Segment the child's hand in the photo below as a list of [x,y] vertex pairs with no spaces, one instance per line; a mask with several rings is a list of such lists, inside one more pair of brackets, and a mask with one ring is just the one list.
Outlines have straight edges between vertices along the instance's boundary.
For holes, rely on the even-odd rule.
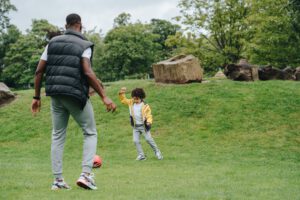
[[150,131],[151,127],[151,123],[147,122],[145,127],[146,129],[146,131]]
[[119,94],[124,94],[126,91],[126,87],[122,87],[119,92]]

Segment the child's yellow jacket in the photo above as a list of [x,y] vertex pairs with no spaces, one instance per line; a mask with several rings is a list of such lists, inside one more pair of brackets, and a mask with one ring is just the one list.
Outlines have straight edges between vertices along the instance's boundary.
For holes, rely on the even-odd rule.
[[[127,99],[124,93],[120,93],[119,96],[119,98],[122,104],[127,105],[129,106],[130,114],[131,119],[133,119],[133,124],[132,124],[134,127],[135,123],[133,108],[133,99]],[[148,123],[152,124],[153,121],[150,107],[149,105],[142,102],[143,103],[142,108],[142,114],[143,120],[146,126],[146,123]]]

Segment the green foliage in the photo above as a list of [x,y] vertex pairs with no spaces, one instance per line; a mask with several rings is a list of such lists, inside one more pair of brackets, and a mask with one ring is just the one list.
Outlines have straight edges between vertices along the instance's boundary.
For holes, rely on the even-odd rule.
[[[200,50],[204,56],[204,65],[208,65],[207,68],[216,68],[226,63],[236,62],[242,55],[244,46],[243,41],[246,25],[244,21],[248,14],[249,8],[245,1],[231,0],[210,1],[202,0],[181,0],[179,4],[182,15],[181,21],[188,26],[189,29],[199,37],[207,41],[206,42],[198,45],[205,45]],[[215,54],[215,57],[211,54]],[[210,65],[214,64],[214,66]]]
[[298,29],[300,21],[296,21],[296,12],[291,12],[288,0],[279,0],[275,2],[270,0],[265,0],[263,1],[252,1],[251,14],[248,19],[250,30],[251,38],[248,42],[247,55],[253,63],[264,65],[267,64],[271,64],[277,67],[284,67],[290,65],[295,66],[300,64],[300,57],[299,53],[300,49],[300,44],[299,29]]
[[6,53],[9,48],[10,44],[11,44],[15,43],[18,39],[20,37],[21,33],[17,28],[16,26],[12,25],[10,25],[5,32],[0,33],[0,82],[2,78],[1,77],[2,71],[4,67],[4,57]]
[[8,16],[9,12],[12,11],[17,11],[17,9],[14,5],[10,3],[10,0],[1,0],[0,3],[0,34],[4,33],[3,32],[10,24],[9,22],[10,20]]
[[42,43],[41,45],[46,45],[49,41],[51,33],[60,32],[58,27],[55,26],[51,24],[46,20],[43,19],[39,20],[33,19],[35,20],[32,20],[31,30],[28,30],[28,34],[33,35],[37,40],[38,41]]
[[160,55],[161,59],[166,59],[170,57],[172,52],[172,46],[170,47],[166,45],[166,41],[168,37],[171,37],[175,35],[177,31],[181,30],[180,29],[180,26],[172,23],[166,20],[156,19],[152,19],[150,24],[150,28],[152,32],[152,33],[157,35],[157,39],[153,42],[157,42],[161,46],[161,50]]
[[[245,83],[227,80],[179,85],[171,84],[157,84],[151,81],[130,80],[106,84],[106,93],[117,103],[118,109],[115,114],[107,113],[99,96],[91,96],[98,132],[98,140],[97,153],[104,159],[102,168],[93,170],[99,190],[94,192],[83,191],[75,183],[81,171],[83,133],[74,120],[70,118],[64,151],[63,170],[64,179],[72,186],[72,191],[60,191],[54,192],[50,190],[53,179],[51,169],[50,154],[51,144],[51,121],[50,98],[42,97],[42,111],[34,118],[28,109],[32,100],[33,90],[17,91],[18,99],[7,106],[0,108],[0,168],[2,172],[0,188],[0,199],[73,199],[138,200],[138,199],[151,200],[227,199],[238,200],[242,199],[253,200],[261,199],[266,200],[299,199],[300,171],[300,139],[299,135],[300,101],[300,91],[299,82],[289,81],[274,81]],[[117,96],[118,90],[125,85],[128,89],[128,93],[137,86],[145,89],[147,96],[146,100],[151,107],[154,119],[151,133],[164,155],[164,160],[158,161],[142,137],[142,145],[148,157],[146,161],[140,162],[135,161],[136,153],[132,138],[132,129],[129,123],[128,108],[120,103]]]
[[9,12],[12,11],[17,11],[16,7],[12,4],[11,5],[10,0],[1,0],[0,3],[0,81],[3,81],[1,80],[1,76],[4,65],[4,57],[6,52],[9,47],[10,44],[15,42],[18,37],[19,37],[20,33],[16,26],[10,24],[10,20],[8,16]]
[[158,50],[160,47],[160,45],[154,41],[158,38],[158,36],[150,32],[148,26],[140,23],[136,23],[134,24],[130,24],[126,26],[120,26],[113,29],[106,34],[104,41],[104,54],[102,60],[101,68],[97,70],[100,73],[103,80],[116,80],[123,79],[125,75],[131,75],[135,73],[152,73],[152,69],[151,67],[152,63],[158,60]]
[[130,20],[131,16],[129,13],[122,12],[124,13],[119,14],[114,20],[114,27],[125,26],[130,24]]
[[[289,2],[287,3],[289,3],[288,7],[291,17],[293,27],[294,31],[299,33],[300,31],[300,1],[296,0],[289,0]],[[300,37],[299,34],[298,36]]]
[[[180,41],[176,41],[168,44],[179,44],[177,51],[182,51],[199,52],[197,55],[202,62],[205,68],[210,71],[219,67],[227,63],[235,63],[241,58],[245,58],[249,59],[251,63],[259,65],[270,64],[277,67],[296,66],[300,64],[300,54],[298,53],[300,49],[300,36],[299,32],[300,28],[300,6],[299,1],[291,0],[279,0],[275,2],[271,0],[263,0],[259,1],[253,0],[222,0],[218,1],[192,0],[182,0],[178,3],[182,14],[178,19],[188,26],[188,30],[195,34],[193,42],[189,44],[184,43],[180,48]],[[198,46],[198,50],[193,49]]]
[[84,34],[87,38],[89,40],[94,43],[94,49],[92,61],[92,66],[95,72],[99,78],[101,78],[103,77],[99,71],[97,70],[101,69],[101,64],[102,66],[101,60],[104,54],[104,44],[103,39],[100,34],[101,33],[97,33],[93,30],[89,31],[84,33]]
[[180,27],[165,20],[156,19],[152,19],[150,24],[134,23],[130,23],[130,14],[122,13],[114,20],[114,28],[108,32],[104,39],[104,44],[102,46],[101,54],[97,55],[101,63],[95,67],[95,70],[102,80],[107,81],[112,81],[126,78],[141,77],[147,77],[147,74],[153,75],[151,65],[155,62],[168,58],[172,52],[172,48],[165,45],[166,40],[170,35],[174,35]]
[[6,54],[5,59],[5,67],[2,74],[2,78],[7,85],[11,87],[30,87],[33,83],[33,78],[35,69],[40,56],[42,52],[42,46],[37,46],[36,38],[31,35],[23,35],[18,39],[16,43],[12,44]]
[[223,57],[219,54],[216,53],[214,49],[213,51],[209,42],[203,38],[198,38],[193,34],[189,32],[185,34],[181,32],[177,32],[175,36],[169,36],[167,40],[166,41],[166,45],[173,49],[172,53],[173,55],[184,54],[186,55],[191,54],[197,57],[198,57],[202,67],[207,75],[211,75],[215,73],[221,66],[221,63],[223,63]]
[[58,30],[58,28],[50,24],[45,20],[33,20],[32,29],[28,30],[28,34],[19,36],[17,40],[13,43],[9,45],[9,49],[5,52],[4,63],[4,67],[2,72],[1,77],[8,86],[13,87],[21,87],[30,88],[33,84],[33,79],[35,70],[40,57],[48,41],[47,34],[52,31]]
[[[291,66],[295,67],[300,65],[300,4],[298,0],[259,0],[217,0],[213,1],[201,0],[180,0],[178,4],[181,10],[181,15],[175,18],[186,26],[183,31],[179,25],[160,19],[152,19],[149,23],[131,22],[131,14],[123,12],[114,19],[114,27],[104,36],[91,30],[84,33],[95,45],[94,49],[93,66],[97,75],[104,81],[113,81],[126,78],[143,77],[152,77],[152,64],[158,61],[164,60],[176,54],[192,54],[200,59],[201,65],[205,70],[206,75],[214,74],[218,69],[228,63],[235,63],[241,58],[247,58],[252,64],[261,65],[270,64],[277,67]],[[32,87],[32,79],[35,67],[42,50],[52,36],[60,34],[60,30],[45,20],[33,20],[31,29],[27,30],[27,34],[23,34],[14,26],[9,24],[8,12],[17,10],[8,0],[2,0],[0,6],[0,24],[2,28],[0,34],[0,81],[5,81],[10,87]]]

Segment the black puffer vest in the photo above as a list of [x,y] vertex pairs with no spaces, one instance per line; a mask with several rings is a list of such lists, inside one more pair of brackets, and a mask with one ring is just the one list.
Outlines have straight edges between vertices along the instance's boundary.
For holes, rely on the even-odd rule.
[[81,64],[82,55],[85,50],[90,47],[93,52],[93,43],[87,41],[85,37],[81,33],[68,29],[64,35],[59,36],[55,37],[49,42],[48,47],[48,56],[46,70],[46,96],[64,95],[73,97],[79,101],[81,108],[84,108],[86,102],[89,97],[88,95],[89,87],[86,76],[84,75]]

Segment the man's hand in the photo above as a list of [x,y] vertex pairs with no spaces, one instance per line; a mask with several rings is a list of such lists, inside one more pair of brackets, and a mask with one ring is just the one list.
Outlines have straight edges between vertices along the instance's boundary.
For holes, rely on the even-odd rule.
[[119,94],[124,94],[126,91],[127,90],[126,87],[122,87],[119,92]]
[[37,112],[40,112],[41,106],[41,100],[33,99],[32,102],[31,107],[31,111],[34,116],[35,116]]
[[105,104],[107,111],[108,112],[112,111],[113,113],[116,109],[116,106],[114,102],[109,98],[107,97],[105,97],[102,99],[104,104]]

